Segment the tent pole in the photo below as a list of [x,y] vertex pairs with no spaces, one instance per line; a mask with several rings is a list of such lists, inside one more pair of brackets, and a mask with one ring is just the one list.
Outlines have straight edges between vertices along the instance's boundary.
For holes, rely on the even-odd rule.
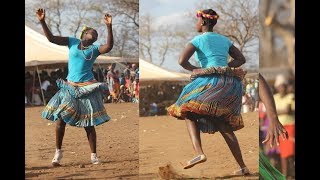
[[41,87],[41,80],[38,67],[37,65],[37,72],[39,80],[40,89],[42,94],[43,100],[43,104],[46,105],[46,101],[44,96],[43,89]]
[[[103,74],[102,69],[100,63],[98,63],[99,69],[100,72],[103,76],[104,77],[104,73]],[[99,80],[100,80],[100,77],[98,72],[98,76]],[[104,83],[104,78],[102,79],[102,83],[103,81]],[[101,82],[101,81],[98,81],[100,82]]]
[[35,81],[35,75],[36,71],[34,69],[33,73],[34,71],[33,76],[33,82],[32,91],[31,102],[32,107],[33,105],[33,99],[34,95]]

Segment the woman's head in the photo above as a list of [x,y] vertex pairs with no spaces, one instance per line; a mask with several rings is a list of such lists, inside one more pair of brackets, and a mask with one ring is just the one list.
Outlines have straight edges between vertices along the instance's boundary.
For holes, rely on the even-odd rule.
[[286,76],[282,74],[278,74],[276,77],[275,81],[274,86],[278,93],[282,94],[286,94],[286,89],[288,84],[288,80]]
[[98,38],[98,34],[96,30],[90,27],[85,26],[82,30],[80,35],[80,39],[83,40],[89,41],[87,42],[90,44],[94,43],[97,39]]
[[219,16],[214,10],[210,9],[206,9],[204,10],[200,10],[197,12],[197,16],[198,20],[196,26],[197,33],[198,32],[202,32],[202,27],[205,26],[209,29],[207,30],[212,30],[213,28],[216,24],[219,17]]

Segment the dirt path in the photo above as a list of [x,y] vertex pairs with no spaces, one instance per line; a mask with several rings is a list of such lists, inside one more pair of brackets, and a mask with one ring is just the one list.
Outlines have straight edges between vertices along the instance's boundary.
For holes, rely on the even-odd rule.
[[[62,167],[52,167],[51,163],[55,150],[55,124],[47,120],[43,120],[40,116],[43,107],[31,107],[25,109],[25,122],[26,126],[25,143],[25,175],[27,179],[138,179],[138,171],[139,167],[138,132],[139,125],[138,110],[138,104],[130,103],[122,103],[118,104],[106,104],[105,106],[112,119],[108,122],[96,127],[97,137],[97,153],[99,158],[102,163],[98,165],[92,165],[90,162],[90,150],[85,131],[83,128],[76,128],[67,125],[62,148],[64,151],[64,156],[61,162]],[[82,165],[86,166],[83,168],[79,167]]]
[[259,179],[258,172],[258,112],[251,112],[243,115],[245,127],[235,133],[240,143],[241,148],[244,160],[253,175],[244,177],[242,176],[233,176],[232,174],[238,167],[236,162],[226,144],[221,134],[217,133],[213,135],[206,134],[202,134],[202,141],[204,152],[206,153],[208,160],[204,163],[197,165],[190,169],[184,170],[181,164],[195,156],[186,127],[185,122],[176,120],[172,117],[168,116],[148,117],[140,117],[139,126],[139,169],[140,179],[160,179],[160,177],[165,178],[184,179],[188,178],[217,179]]

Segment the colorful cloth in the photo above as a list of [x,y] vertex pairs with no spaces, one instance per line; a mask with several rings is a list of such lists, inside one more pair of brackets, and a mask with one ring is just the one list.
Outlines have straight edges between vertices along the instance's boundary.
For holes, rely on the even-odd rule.
[[110,120],[110,118],[107,113],[104,107],[103,100],[103,92],[107,90],[107,87],[105,83],[96,83],[88,85],[78,86],[74,86],[60,79],[57,80],[57,85],[60,89],[51,99],[43,110],[42,115],[43,118],[53,121],[60,119],[72,126],[81,127],[96,126],[101,124]]
[[288,136],[289,136],[288,140],[281,140],[283,139],[279,137],[279,141],[280,157],[283,158],[287,158],[295,155],[295,140],[294,142],[295,134],[295,125],[284,125],[285,130],[288,132]]
[[[292,94],[288,94],[282,97],[279,93],[278,93],[274,95],[274,98],[277,110],[280,111],[287,108],[289,105],[291,109],[291,110],[295,111],[295,102],[294,95]],[[294,125],[295,123],[295,117],[294,113],[289,113],[291,114],[280,114],[279,113],[278,118],[281,124],[285,126],[286,125]]]
[[264,180],[284,180],[286,179],[284,175],[279,172],[276,168],[272,166],[266,156],[260,151],[259,154],[259,179]]
[[185,86],[176,103],[167,108],[168,114],[175,117],[178,119],[186,119],[197,120],[199,129],[205,133],[213,133],[217,131],[235,131],[244,127],[241,112],[242,91],[243,89],[241,81],[245,74],[245,73],[240,67],[235,70],[230,68],[219,68],[211,68],[198,70],[194,70],[192,76],[195,77],[189,84]]

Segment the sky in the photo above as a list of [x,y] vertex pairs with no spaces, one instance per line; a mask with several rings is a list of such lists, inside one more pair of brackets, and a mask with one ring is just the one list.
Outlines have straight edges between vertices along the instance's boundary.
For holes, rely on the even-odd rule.
[[[183,19],[182,17],[193,11],[195,12],[198,10],[195,4],[199,3],[199,0],[139,0],[140,8],[139,10],[140,16],[147,14],[151,14],[154,18],[154,23],[155,28],[165,24],[173,24],[178,25],[184,21],[177,21],[177,19]],[[178,64],[178,60],[180,52],[174,54],[170,54],[167,58],[162,66],[167,69],[175,71],[180,71],[184,69]],[[254,62],[250,62],[246,65],[257,67],[259,66],[258,57],[259,59],[259,53],[254,53],[251,58],[258,60]],[[257,46],[255,51],[259,51]],[[158,62],[153,62],[156,64]]]
[[[140,0],[139,3],[140,3],[140,7],[139,12],[140,16],[150,13],[155,19],[154,26],[156,28],[164,24],[178,24],[183,22],[176,19],[180,19],[186,14],[193,10],[195,10],[196,11],[194,5],[195,7],[196,0]],[[162,66],[163,67],[167,69],[175,71],[180,71],[184,69],[178,64],[178,58],[179,54],[177,54],[178,52],[176,54],[171,56],[167,58]],[[157,63],[156,61],[155,64]]]
[[[180,27],[186,27],[183,20],[183,16],[189,16],[189,12],[195,12],[198,10],[196,4],[200,2],[199,0],[140,0],[139,3],[140,6],[139,11],[140,16],[147,14],[151,14],[154,18],[154,28],[157,28],[165,24],[172,25],[183,25]],[[177,52],[168,54],[166,59],[163,65],[164,68],[175,71],[181,71],[184,69],[178,64],[178,60],[180,52],[178,50]],[[256,53],[252,59],[257,59],[254,63],[254,66],[258,66],[259,53]],[[160,62],[155,61],[155,64],[159,64]],[[247,61],[247,64],[253,63],[252,62]],[[186,44],[190,39],[186,39]],[[25,0],[28,2],[33,0]],[[189,30],[194,31],[194,28]],[[156,51],[156,49],[153,50]]]

